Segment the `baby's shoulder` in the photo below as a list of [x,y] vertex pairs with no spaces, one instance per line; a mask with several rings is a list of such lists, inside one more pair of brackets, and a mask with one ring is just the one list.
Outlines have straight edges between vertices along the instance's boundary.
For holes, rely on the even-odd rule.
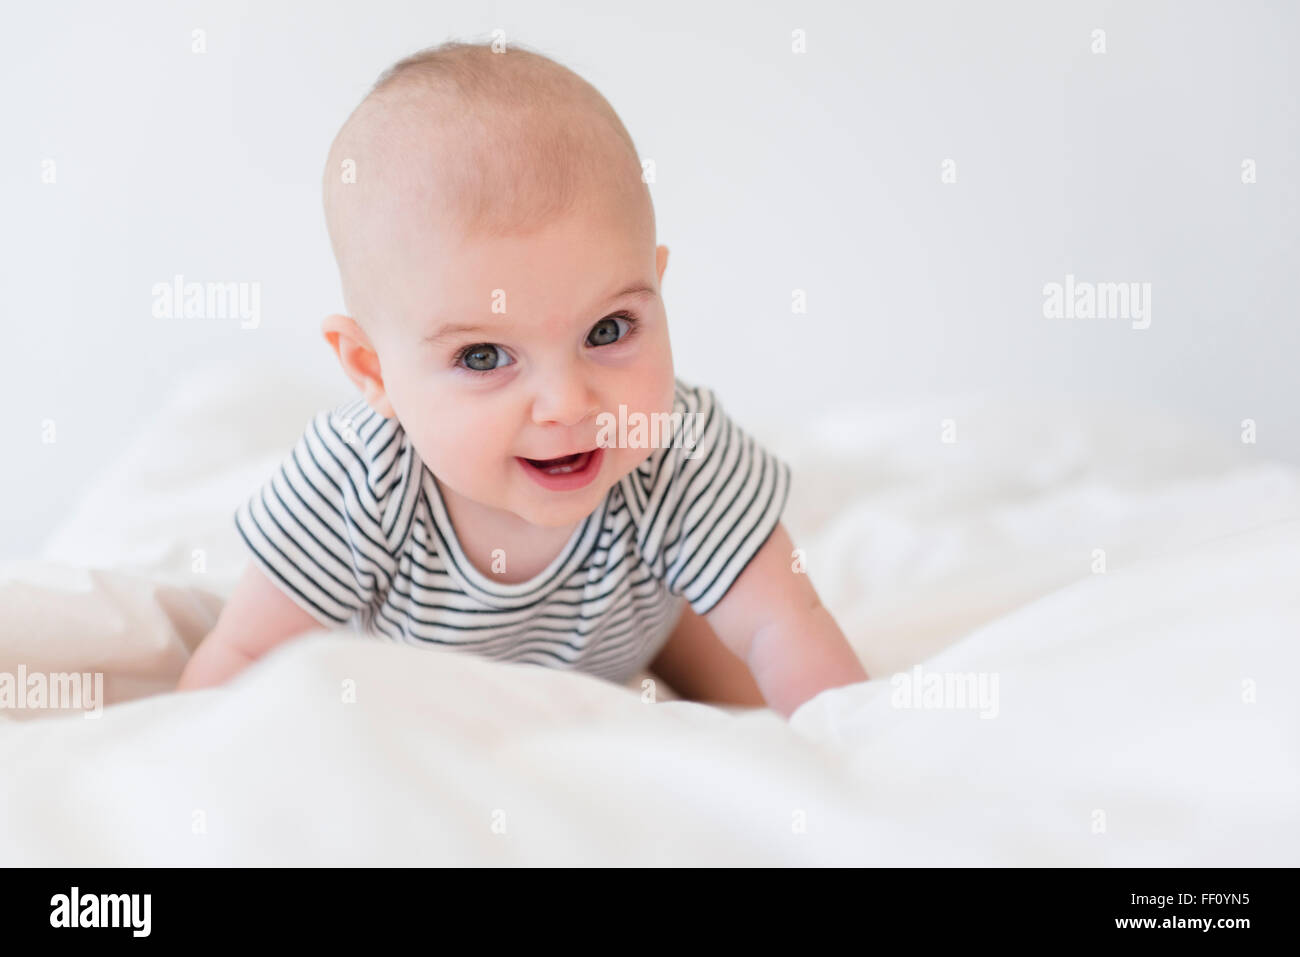
[[678,473],[689,470],[690,463],[699,462],[703,454],[713,443],[721,428],[727,421],[720,399],[711,388],[677,379],[675,384],[673,409],[668,421],[653,431],[661,446],[657,460],[661,469],[666,468]]
[[399,497],[410,483],[417,481],[422,467],[398,419],[381,415],[361,397],[319,411],[308,427],[308,438],[315,438],[315,450],[332,457],[335,474],[341,469],[362,499],[373,508],[381,510],[396,493]]
[[316,420],[321,422],[342,441],[362,452],[367,448],[371,439],[386,427],[398,433],[403,431],[397,420],[384,418],[362,398],[355,398],[317,412]]
[[706,413],[718,404],[718,397],[712,389],[704,385],[690,383],[680,378],[674,378],[674,413]]
[[609,435],[607,442],[650,448],[648,456],[615,487],[620,497],[638,517],[653,500],[663,495],[668,488],[690,479],[695,472],[703,450],[712,445],[721,417],[721,407],[716,395],[710,388],[675,379],[673,407],[670,412],[652,414],[647,420],[611,423],[608,430],[619,429],[618,435]]
[[767,449],[725,414],[716,394],[709,388],[678,381],[670,444],[648,457],[645,471],[633,470],[627,485],[628,506],[634,516],[636,547],[645,565],[666,583],[670,592],[685,596],[698,614],[704,614],[716,604],[778,524],[790,487],[790,466]]

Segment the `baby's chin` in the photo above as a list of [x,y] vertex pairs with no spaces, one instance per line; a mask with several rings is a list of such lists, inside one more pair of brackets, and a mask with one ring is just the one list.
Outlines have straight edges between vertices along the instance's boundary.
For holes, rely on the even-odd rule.
[[594,504],[575,505],[571,502],[542,504],[527,503],[521,506],[517,502],[513,510],[517,516],[531,525],[542,528],[551,528],[570,527],[581,521],[594,512],[601,499],[597,497]]

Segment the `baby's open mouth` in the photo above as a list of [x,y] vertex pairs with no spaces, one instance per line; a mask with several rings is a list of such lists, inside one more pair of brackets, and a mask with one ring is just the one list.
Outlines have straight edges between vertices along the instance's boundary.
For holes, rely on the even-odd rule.
[[522,459],[534,468],[549,474],[558,475],[582,471],[589,462],[594,450],[544,460],[532,459]]

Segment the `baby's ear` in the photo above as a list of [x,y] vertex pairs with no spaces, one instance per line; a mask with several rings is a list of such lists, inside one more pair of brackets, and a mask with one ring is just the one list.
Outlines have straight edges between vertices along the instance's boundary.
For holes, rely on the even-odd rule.
[[657,271],[659,280],[661,283],[665,271],[669,253],[668,247],[661,245],[656,248],[657,262]]
[[395,414],[387,395],[378,356],[364,330],[350,317],[338,314],[331,314],[322,321],[322,333],[335,352],[345,373],[363,394],[368,404],[383,417],[392,418]]

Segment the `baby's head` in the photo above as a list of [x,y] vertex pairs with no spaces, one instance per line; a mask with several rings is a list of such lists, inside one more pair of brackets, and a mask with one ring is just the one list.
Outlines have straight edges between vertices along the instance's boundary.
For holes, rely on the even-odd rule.
[[539,526],[568,525],[593,511],[610,487],[648,457],[647,448],[604,448],[582,472],[580,487],[526,463],[596,449],[599,413],[651,416],[672,411],[674,374],[661,289],[668,249],[656,246],[654,212],[634,145],[613,109],[591,85],[552,60],[516,46],[499,53],[484,45],[451,43],[411,56],[389,69],[345,123],[332,145],[324,177],[326,216],[349,315],[328,316],[322,328],[349,376],[379,413],[398,418],[420,457],[444,486],[483,505],[510,511]]

